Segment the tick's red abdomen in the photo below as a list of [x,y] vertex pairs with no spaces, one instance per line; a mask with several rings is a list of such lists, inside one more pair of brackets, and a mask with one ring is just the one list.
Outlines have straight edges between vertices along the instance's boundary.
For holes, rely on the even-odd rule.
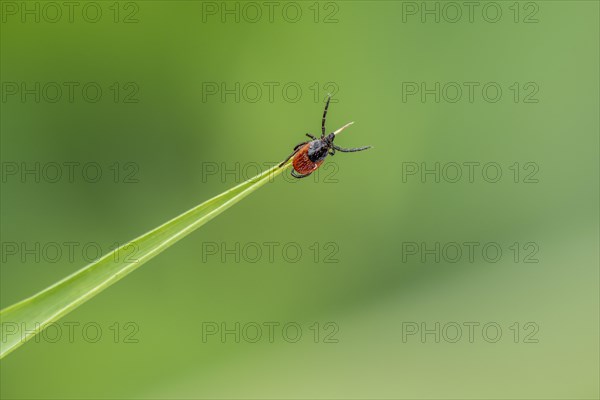
[[313,172],[322,164],[324,160],[321,160],[315,163],[309,159],[308,155],[308,151],[310,144],[306,144],[297,152],[293,159],[293,167],[296,172],[303,175],[307,175]]

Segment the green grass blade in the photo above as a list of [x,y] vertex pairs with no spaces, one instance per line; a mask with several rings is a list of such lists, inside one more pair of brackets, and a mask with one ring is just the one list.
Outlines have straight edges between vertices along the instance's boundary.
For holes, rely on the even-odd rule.
[[[0,311],[1,339],[0,358],[4,357],[41,331],[48,325],[54,322],[125,276],[176,242],[215,217],[266,183],[272,180],[291,165],[289,161],[284,167],[280,168],[276,166],[217,196],[212,198],[107,254],[99,259],[35,295]],[[131,253],[131,249],[135,249],[134,258],[124,256]]]

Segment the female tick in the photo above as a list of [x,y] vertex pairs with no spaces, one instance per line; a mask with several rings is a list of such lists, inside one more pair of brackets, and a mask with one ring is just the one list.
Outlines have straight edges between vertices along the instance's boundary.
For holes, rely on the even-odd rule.
[[309,133],[305,135],[313,140],[300,143],[294,147],[292,154],[283,161],[279,166],[284,166],[293,156],[293,168],[291,175],[296,178],[303,178],[308,176],[318,168],[323,162],[327,155],[333,156],[336,151],[345,152],[356,152],[365,150],[371,148],[371,146],[367,146],[356,148],[345,149],[338,146],[333,143],[336,135],[343,131],[347,127],[354,123],[352,122],[347,124],[336,131],[327,135],[325,133],[325,127],[326,117],[331,97],[329,97],[326,103],[322,119],[322,134],[319,139]]

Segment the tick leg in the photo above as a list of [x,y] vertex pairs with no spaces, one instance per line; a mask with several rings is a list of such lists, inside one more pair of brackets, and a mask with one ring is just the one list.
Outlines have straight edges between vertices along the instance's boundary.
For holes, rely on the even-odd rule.
[[302,142],[295,146],[293,151],[284,161],[279,164],[279,167],[281,167],[291,159],[299,150],[302,146],[308,143],[309,142]]
[[318,139],[317,138],[311,134],[307,133],[306,136],[314,140]]
[[333,145],[333,148],[338,151],[343,152],[356,152],[365,150],[371,148],[371,146],[366,146],[357,148],[353,148],[347,149],[339,147],[335,145]]
[[310,142],[303,142],[298,144],[294,147],[294,150],[297,150],[304,145]]
[[325,127],[326,117],[329,105],[331,98],[331,96],[329,95],[325,106],[323,115],[322,120],[322,134],[321,138],[324,138],[325,136]]
[[289,161],[298,151],[298,149],[295,149],[284,161],[279,164],[279,167],[281,167]]
[[292,170],[291,173],[292,176],[299,179],[302,178],[304,178],[310,175],[311,173],[303,175],[301,174],[297,174],[295,170]]

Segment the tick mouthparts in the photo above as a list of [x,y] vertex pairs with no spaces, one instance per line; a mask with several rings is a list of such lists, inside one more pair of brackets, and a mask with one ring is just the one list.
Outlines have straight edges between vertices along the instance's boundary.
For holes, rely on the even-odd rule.
[[340,133],[346,128],[355,123],[353,122],[349,122],[351,123],[348,123],[343,126],[334,132],[332,133],[335,135],[339,134]]

